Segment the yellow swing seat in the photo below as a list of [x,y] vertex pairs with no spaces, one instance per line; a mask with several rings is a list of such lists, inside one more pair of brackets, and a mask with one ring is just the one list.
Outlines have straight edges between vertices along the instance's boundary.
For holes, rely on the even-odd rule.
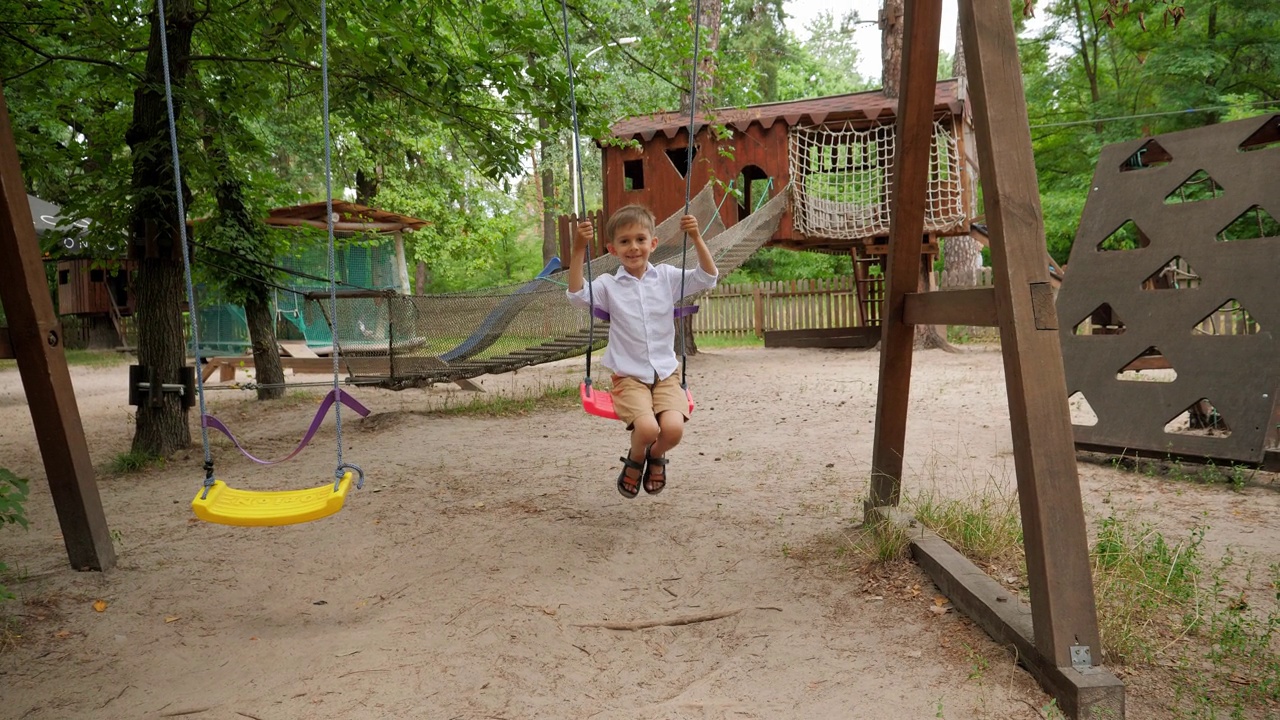
[[336,487],[331,483],[312,488],[283,491],[249,491],[232,488],[219,479],[205,492],[203,486],[192,501],[193,512],[201,520],[212,523],[239,526],[278,526],[302,523],[330,516],[342,509],[346,495],[352,483],[353,473],[346,470]]

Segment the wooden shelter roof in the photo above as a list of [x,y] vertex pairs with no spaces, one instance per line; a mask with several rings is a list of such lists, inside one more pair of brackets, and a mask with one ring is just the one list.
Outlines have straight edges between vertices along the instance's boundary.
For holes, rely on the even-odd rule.
[[[865,121],[885,121],[895,117],[897,110],[897,100],[886,97],[878,90],[800,100],[770,103],[736,108],[719,108],[703,113],[697,118],[696,131],[710,122],[730,126],[741,133],[755,123],[767,129],[780,120],[789,125],[815,125],[842,120]],[[688,114],[665,112],[623,119],[611,127],[612,135],[616,138],[650,140],[661,131],[669,140],[688,127]],[[964,105],[959,82],[954,79],[938,81],[935,93],[935,111],[959,115]]]
[[[334,225],[335,231],[357,231],[387,233],[417,230],[431,223],[425,220],[335,199],[332,204],[336,217]],[[326,202],[319,202],[272,209],[264,220],[268,225],[280,227],[289,226],[305,226],[326,229]]]

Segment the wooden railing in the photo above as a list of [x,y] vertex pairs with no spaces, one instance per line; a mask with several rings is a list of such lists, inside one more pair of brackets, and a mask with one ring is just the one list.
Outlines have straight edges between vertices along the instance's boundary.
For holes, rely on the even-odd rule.
[[[766,330],[834,329],[859,326],[854,275],[825,279],[808,279],[719,285],[708,294],[699,299],[700,310],[694,317],[694,332],[721,335],[755,335],[761,338]],[[960,283],[958,279],[939,271],[934,277],[938,287],[944,288]],[[983,267],[977,274],[978,286],[990,286],[992,282],[992,269]],[[878,307],[871,307],[868,314],[873,321],[878,318]],[[877,293],[870,293],[873,300],[879,297]]]

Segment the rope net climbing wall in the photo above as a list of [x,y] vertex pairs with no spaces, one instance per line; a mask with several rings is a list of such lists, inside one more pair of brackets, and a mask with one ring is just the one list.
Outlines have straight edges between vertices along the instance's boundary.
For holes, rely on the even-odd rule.
[[[805,237],[846,240],[852,240],[885,235],[889,232],[891,190],[895,143],[895,125],[888,123],[860,129],[849,123],[837,126],[793,127],[790,132],[789,153],[790,172],[793,186],[793,227]],[[925,232],[941,232],[966,220],[962,197],[960,159],[955,134],[940,121],[935,121],[930,163]]]

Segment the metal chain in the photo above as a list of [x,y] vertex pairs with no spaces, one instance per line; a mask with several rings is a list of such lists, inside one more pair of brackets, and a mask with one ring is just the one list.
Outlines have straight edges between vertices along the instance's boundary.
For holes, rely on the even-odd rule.
[[[191,331],[191,344],[197,370],[201,365],[198,314],[198,307],[195,300],[191,260],[186,229],[185,204],[181,189],[181,173],[167,39],[167,27],[164,0],[157,0],[166,106],[177,209],[177,218],[180,236]],[[214,470],[208,431],[204,421],[206,406],[202,373],[197,371],[195,375],[199,410],[201,419],[200,425],[205,474],[204,485],[205,496],[214,482]]]

